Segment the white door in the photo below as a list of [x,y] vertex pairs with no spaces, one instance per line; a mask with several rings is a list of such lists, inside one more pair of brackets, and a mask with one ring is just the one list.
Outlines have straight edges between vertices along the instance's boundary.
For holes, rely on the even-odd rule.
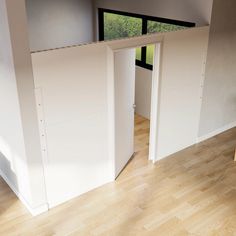
[[132,156],[134,152],[134,108],[135,86],[135,49],[127,49],[117,52],[115,52],[115,56],[114,60],[115,64],[115,104],[115,177],[117,177]]

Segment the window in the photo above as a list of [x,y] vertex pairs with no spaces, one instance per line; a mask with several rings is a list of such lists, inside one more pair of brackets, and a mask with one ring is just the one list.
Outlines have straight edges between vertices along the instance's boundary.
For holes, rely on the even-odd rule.
[[[99,9],[99,41],[108,40],[119,39],[124,38],[138,36],[146,34],[150,34],[160,32],[165,32],[174,31],[190,27],[194,27],[196,25],[193,23],[173,20],[142,15],[130,13],[116,11],[104,9]],[[154,45],[147,45],[149,46],[138,48],[136,50],[136,65],[152,70],[153,66]]]
[[129,37],[138,36],[142,35],[142,19],[133,17],[116,14],[112,13],[104,12],[104,40],[109,40],[123,38]]
[[154,21],[152,21],[148,20],[147,25],[147,32],[148,34],[160,32],[164,32],[175,31],[188,28],[189,27],[183,26],[182,26],[174,24],[170,24]]

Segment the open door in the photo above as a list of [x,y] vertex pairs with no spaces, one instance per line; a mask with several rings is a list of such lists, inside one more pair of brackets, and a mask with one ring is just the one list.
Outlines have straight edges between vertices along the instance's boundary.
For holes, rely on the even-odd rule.
[[117,177],[125,166],[134,153],[134,107],[135,85],[135,49],[125,49],[114,54],[115,71],[114,75],[115,83],[115,177]]

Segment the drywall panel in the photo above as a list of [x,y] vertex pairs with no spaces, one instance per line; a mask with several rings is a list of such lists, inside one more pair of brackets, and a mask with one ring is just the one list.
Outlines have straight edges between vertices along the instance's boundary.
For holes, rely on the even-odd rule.
[[185,31],[166,34],[163,41],[161,59],[161,69],[160,84],[159,105],[158,132],[157,145],[158,159],[160,159],[185,148],[195,143],[197,138],[200,114],[201,100],[201,87],[203,78],[204,66],[208,41],[208,28],[200,28],[192,31]]
[[147,1],[139,0],[118,0],[114,1],[106,0],[95,0],[94,2],[96,8],[101,8],[110,9],[128,12],[141,14],[172,19],[185,21],[192,22],[196,22],[197,26],[201,26],[208,25],[210,22],[211,16],[211,12],[213,0],[178,0],[180,1],[172,0],[145,0]]
[[135,49],[128,49],[115,52],[114,57],[115,93],[115,177],[117,177],[128,162],[132,156],[134,152],[134,109],[135,83]]
[[108,134],[107,67],[107,46],[99,44],[50,51],[32,54],[35,82],[36,88],[41,90],[41,98],[37,98],[42,102],[47,144],[47,157],[45,161],[46,167],[46,180],[48,200],[50,207],[54,206],[108,182],[112,180],[111,175],[111,171],[108,155]]
[[114,180],[114,127],[115,123],[113,119],[114,115],[114,69],[112,49],[132,47],[134,48],[144,43],[151,44],[156,41],[162,39],[163,35],[150,35],[129,40],[122,40],[106,43],[101,43],[47,51],[32,54],[32,58],[36,96],[38,104],[38,116],[39,120],[42,139],[41,148],[45,149],[43,153],[47,194],[49,206],[52,207],[108,182]]
[[126,47],[135,46],[146,42],[150,44],[162,38],[162,36],[152,35],[129,40],[125,40],[110,42],[110,50],[106,43],[101,43],[34,53],[32,55],[35,88],[38,104],[38,116],[40,124],[41,135],[45,135],[42,141],[42,149],[46,149],[43,153],[47,194],[49,206],[52,207],[81,194],[106,183],[114,179],[114,122],[112,119],[114,116],[114,82],[113,78],[114,74],[112,48]]
[[135,104],[136,106],[135,111],[137,114],[142,116],[148,119],[150,119],[151,101],[152,78],[152,70],[150,70],[140,67],[136,66],[135,83]]
[[236,17],[235,12],[236,2],[233,0],[226,1],[214,0],[212,20],[210,31],[208,52],[206,68],[205,80],[203,96],[199,134],[200,139],[208,138],[226,130],[226,129],[234,127],[236,123],[236,45]]
[[26,0],[26,4],[28,17],[30,44],[31,51],[42,50],[86,43],[93,41],[93,11],[92,2],[89,0],[40,0],[42,1],[34,0]]
[[197,135],[198,123],[199,113],[195,110],[200,110],[200,81],[204,57],[204,50],[207,44],[208,26],[200,29],[195,28],[191,30],[144,36],[131,39],[118,40],[107,43],[100,43],[76,47],[41,52],[32,54],[34,76],[37,99],[40,105],[39,117],[44,125],[46,145],[44,158],[47,193],[50,208],[114,179],[114,169],[115,137],[113,132],[115,128],[114,116],[115,112],[115,102],[114,59],[112,55],[112,50],[135,48],[142,45],[163,42],[163,63],[161,100],[159,126],[158,130],[162,141],[160,148],[160,154],[165,156],[189,145]]

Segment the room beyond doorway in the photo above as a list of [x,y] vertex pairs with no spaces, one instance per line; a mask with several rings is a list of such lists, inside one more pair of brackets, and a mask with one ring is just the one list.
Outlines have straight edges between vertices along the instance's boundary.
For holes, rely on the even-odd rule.
[[150,128],[150,120],[147,119],[139,115],[135,114],[134,119],[134,153],[124,168],[117,177],[118,180],[121,176],[121,178],[125,175],[130,174],[128,173],[139,166],[147,165],[149,161],[148,159],[149,153],[149,148]]
[[134,139],[134,148],[135,152],[134,157],[135,158],[141,155],[144,160],[141,161],[146,161],[148,160],[149,146],[150,125],[150,120],[147,119],[137,114],[135,116],[135,120]]
[[[136,106],[135,111],[137,114],[142,116],[150,120],[151,106],[152,83],[153,69],[149,69],[139,66],[136,62],[135,75],[135,104]],[[148,48],[146,55],[148,66],[149,64],[152,68],[153,66],[153,62],[155,46],[153,45],[147,45],[146,48]],[[139,48],[136,48],[136,61],[140,51]]]
[[146,156],[148,160],[149,152],[150,126],[151,110],[152,86],[153,71],[154,57],[155,45],[146,45],[147,50],[145,50],[145,63],[151,66],[150,68],[144,67],[137,65],[137,58],[140,58],[140,53],[144,53],[140,48],[136,48],[136,57],[135,80],[135,106],[134,133],[135,153],[134,157],[136,156],[137,152],[145,146],[147,150]]

